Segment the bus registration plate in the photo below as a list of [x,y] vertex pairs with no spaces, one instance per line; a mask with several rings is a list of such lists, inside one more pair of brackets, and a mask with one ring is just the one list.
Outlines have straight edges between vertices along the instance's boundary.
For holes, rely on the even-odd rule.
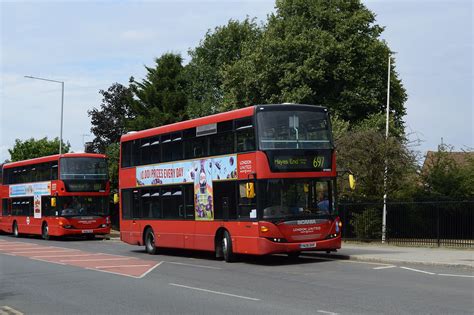
[[93,230],[82,230],[82,233],[85,234],[93,233]]
[[304,249],[309,248],[314,248],[316,247],[316,243],[314,242],[312,243],[308,243],[300,244],[300,248]]

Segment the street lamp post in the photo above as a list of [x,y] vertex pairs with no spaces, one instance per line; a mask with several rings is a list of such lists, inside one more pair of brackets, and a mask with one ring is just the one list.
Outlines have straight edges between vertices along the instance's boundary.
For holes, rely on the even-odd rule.
[[[385,161],[384,182],[384,186],[383,207],[382,230],[382,243],[385,243],[386,239],[386,227],[387,205],[387,192],[388,170],[388,159],[387,154],[385,151]],[[388,72],[387,93],[386,116],[386,128],[385,133],[386,147],[387,145],[389,132],[389,119],[390,89],[390,85],[391,63],[391,55],[389,52],[388,61]]]
[[35,79],[40,80],[58,83],[60,83],[62,87],[61,100],[61,109],[60,128],[60,137],[59,150],[59,154],[62,154],[62,142],[63,136],[62,138],[63,130],[63,117],[64,97],[64,81],[60,81],[43,78],[31,76],[25,76],[25,78]]

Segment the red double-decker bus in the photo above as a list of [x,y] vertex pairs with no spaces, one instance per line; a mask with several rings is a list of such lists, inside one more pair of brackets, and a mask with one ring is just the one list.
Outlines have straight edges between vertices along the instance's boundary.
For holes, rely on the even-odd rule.
[[17,237],[22,234],[32,234],[41,235],[45,240],[53,236],[83,235],[89,238],[110,233],[109,198],[110,189],[106,156],[99,154],[75,153],[60,154],[4,164],[2,168],[2,182],[0,188],[0,229]]
[[276,253],[286,253],[291,256],[297,256],[303,251],[335,251],[341,247],[341,223],[336,213],[336,174],[335,155],[328,112],[326,108],[312,105],[278,104],[274,105],[259,105],[123,135],[121,139],[121,154],[119,175],[121,240],[129,244],[144,245],[148,253],[153,254],[161,247],[215,251],[217,256],[231,262],[238,253],[260,255]]

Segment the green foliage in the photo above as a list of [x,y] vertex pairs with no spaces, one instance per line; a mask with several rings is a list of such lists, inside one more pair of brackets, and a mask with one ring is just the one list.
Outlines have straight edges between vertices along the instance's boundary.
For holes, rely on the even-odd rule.
[[338,169],[349,169],[356,175],[357,187],[354,192],[349,189],[346,177],[339,177],[339,189],[340,197],[344,199],[373,200],[380,200],[384,194],[384,188],[385,160],[387,159],[388,172],[387,183],[387,192],[391,200],[411,198],[417,186],[417,168],[414,154],[408,148],[405,140],[392,135],[386,141],[385,134],[373,122],[378,120],[372,116],[342,133],[336,140]]
[[353,213],[350,223],[353,226],[356,237],[361,240],[368,240],[379,239],[381,236],[382,218],[381,214],[380,209],[372,208],[367,208],[360,213]]
[[127,121],[127,126],[128,130],[139,130],[151,128],[187,119],[186,110],[188,103],[186,92],[187,86],[187,81],[182,62],[181,56],[175,54],[167,53],[156,59],[156,65],[154,68],[146,67],[147,71],[146,79],[141,82],[137,82],[132,77],[130,87],[135,97],[132,101],[130,114],[133,118]]
[[[224,109],[242,107],[257,103],[275,103],[290,102],[323,105],[328,107],[342,119],[352,122],[359,122],[369,116],[383,111],[386,102],[387,68],[389,49],[384,41],[379,38],[384,29],[375,23],[375,15],[359,1],[331,1],[285,0],[276,2],[276,13],[270,15],[258,41],[251,45],[243,45],[242,57],[226,66],[223,71],[223,94]],[[391,110],[398,128],[402,128],[402,118],[405,113],[404,103],[407,95],[392,65],[391,74]]]
[[[11,157],[10,159],[12,162],[46,156],[57,154],[59,153],[59,138],[57,137],[52,140],[50,140],[46,137],[41,139],[36,140],[32,138],[23,141],[19,139],[16,139],[13,149],[8,149]],[[62,153],[68,153],[70,148],[69,142],[65,143],[63,141],[62,146]]]
[[118,83],[114,83],[106,91],[102,90],[98,91],[103,97],[100,109],[94,108],[88,112],[89,117],[91,117],[91,132],[96,136],[92,142],[92,152],[105,153],[108,146],[119,141],[122,134],[126,133],[126,122],[130,117],[130,108],[133,98],[132,91],[128,88]]
[[[358,124],[354,126],[354,130],[375,130],[381,133],[385,134],[386,130],[386,112],[380,112],[382,113],[377,113],[369,115],[368,117],[358,123]],[[403,126],[398,126],[394,121],[393,116],[390,116],[389,123],[389,135],[393,136],[399,139],[403,139],[404,135],[404,130]]]
[[111,143],[106,149],[105,154],[107,155],[108,159],[108,169],[111,187],[111,190],[112,194],[116,192],[118,192],[118,177],[119,161],[119,157],[120,147],[119,143]]
[[225,69],[241,58],[245,47],[253,47],[261,36],[261,31],[258,27],[255,21],[247,18],[242,22],[231,20],[224,26],[216,27],[213,32],[208,31],[199,46],[188,52],[192,59],[186,67],[189,83],[188,93],[190,101],[188,109],[188,113],[190,117],[198,117],[216,113],[225,110],[223,106],[223,97],[225,93],[222,86],[223,76]]
[[331,119],[331,125],[333,134],[333,138],[336,142],[346,134],[349,130],[350,126],[349,122],[344,120],[340,119],[338,115],[332,115],[330,121]]
[[422,178],[423,184],[420,192],[423,197],[459,199],[462,198],[474,198],[474,158],[472,153],[468,158],[465,164],[460,164],[453,159],[452,154],[452,147],[445,145],[440,145],[438,151],[431,156],[427,156],[426,166],[422,174]]

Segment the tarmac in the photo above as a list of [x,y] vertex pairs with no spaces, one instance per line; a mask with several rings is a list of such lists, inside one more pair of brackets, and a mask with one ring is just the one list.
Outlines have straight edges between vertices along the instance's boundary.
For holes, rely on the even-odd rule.
[[[412,264],[465,268],[474,270],[474,248],[418,247],[411,247],[387,244],[383,244],[379,242],[363,243],[357,243],[349,241],[344,241],[340,250],[336,253],[332,253],[328,254],[315,252],[313,253],[324,257],[328,257],[334,259],[341,259],[394,264],[396,263],[401,264],[405,263]],[[120,235],[118,231],[113,231],[106,239],[120,239]]]

